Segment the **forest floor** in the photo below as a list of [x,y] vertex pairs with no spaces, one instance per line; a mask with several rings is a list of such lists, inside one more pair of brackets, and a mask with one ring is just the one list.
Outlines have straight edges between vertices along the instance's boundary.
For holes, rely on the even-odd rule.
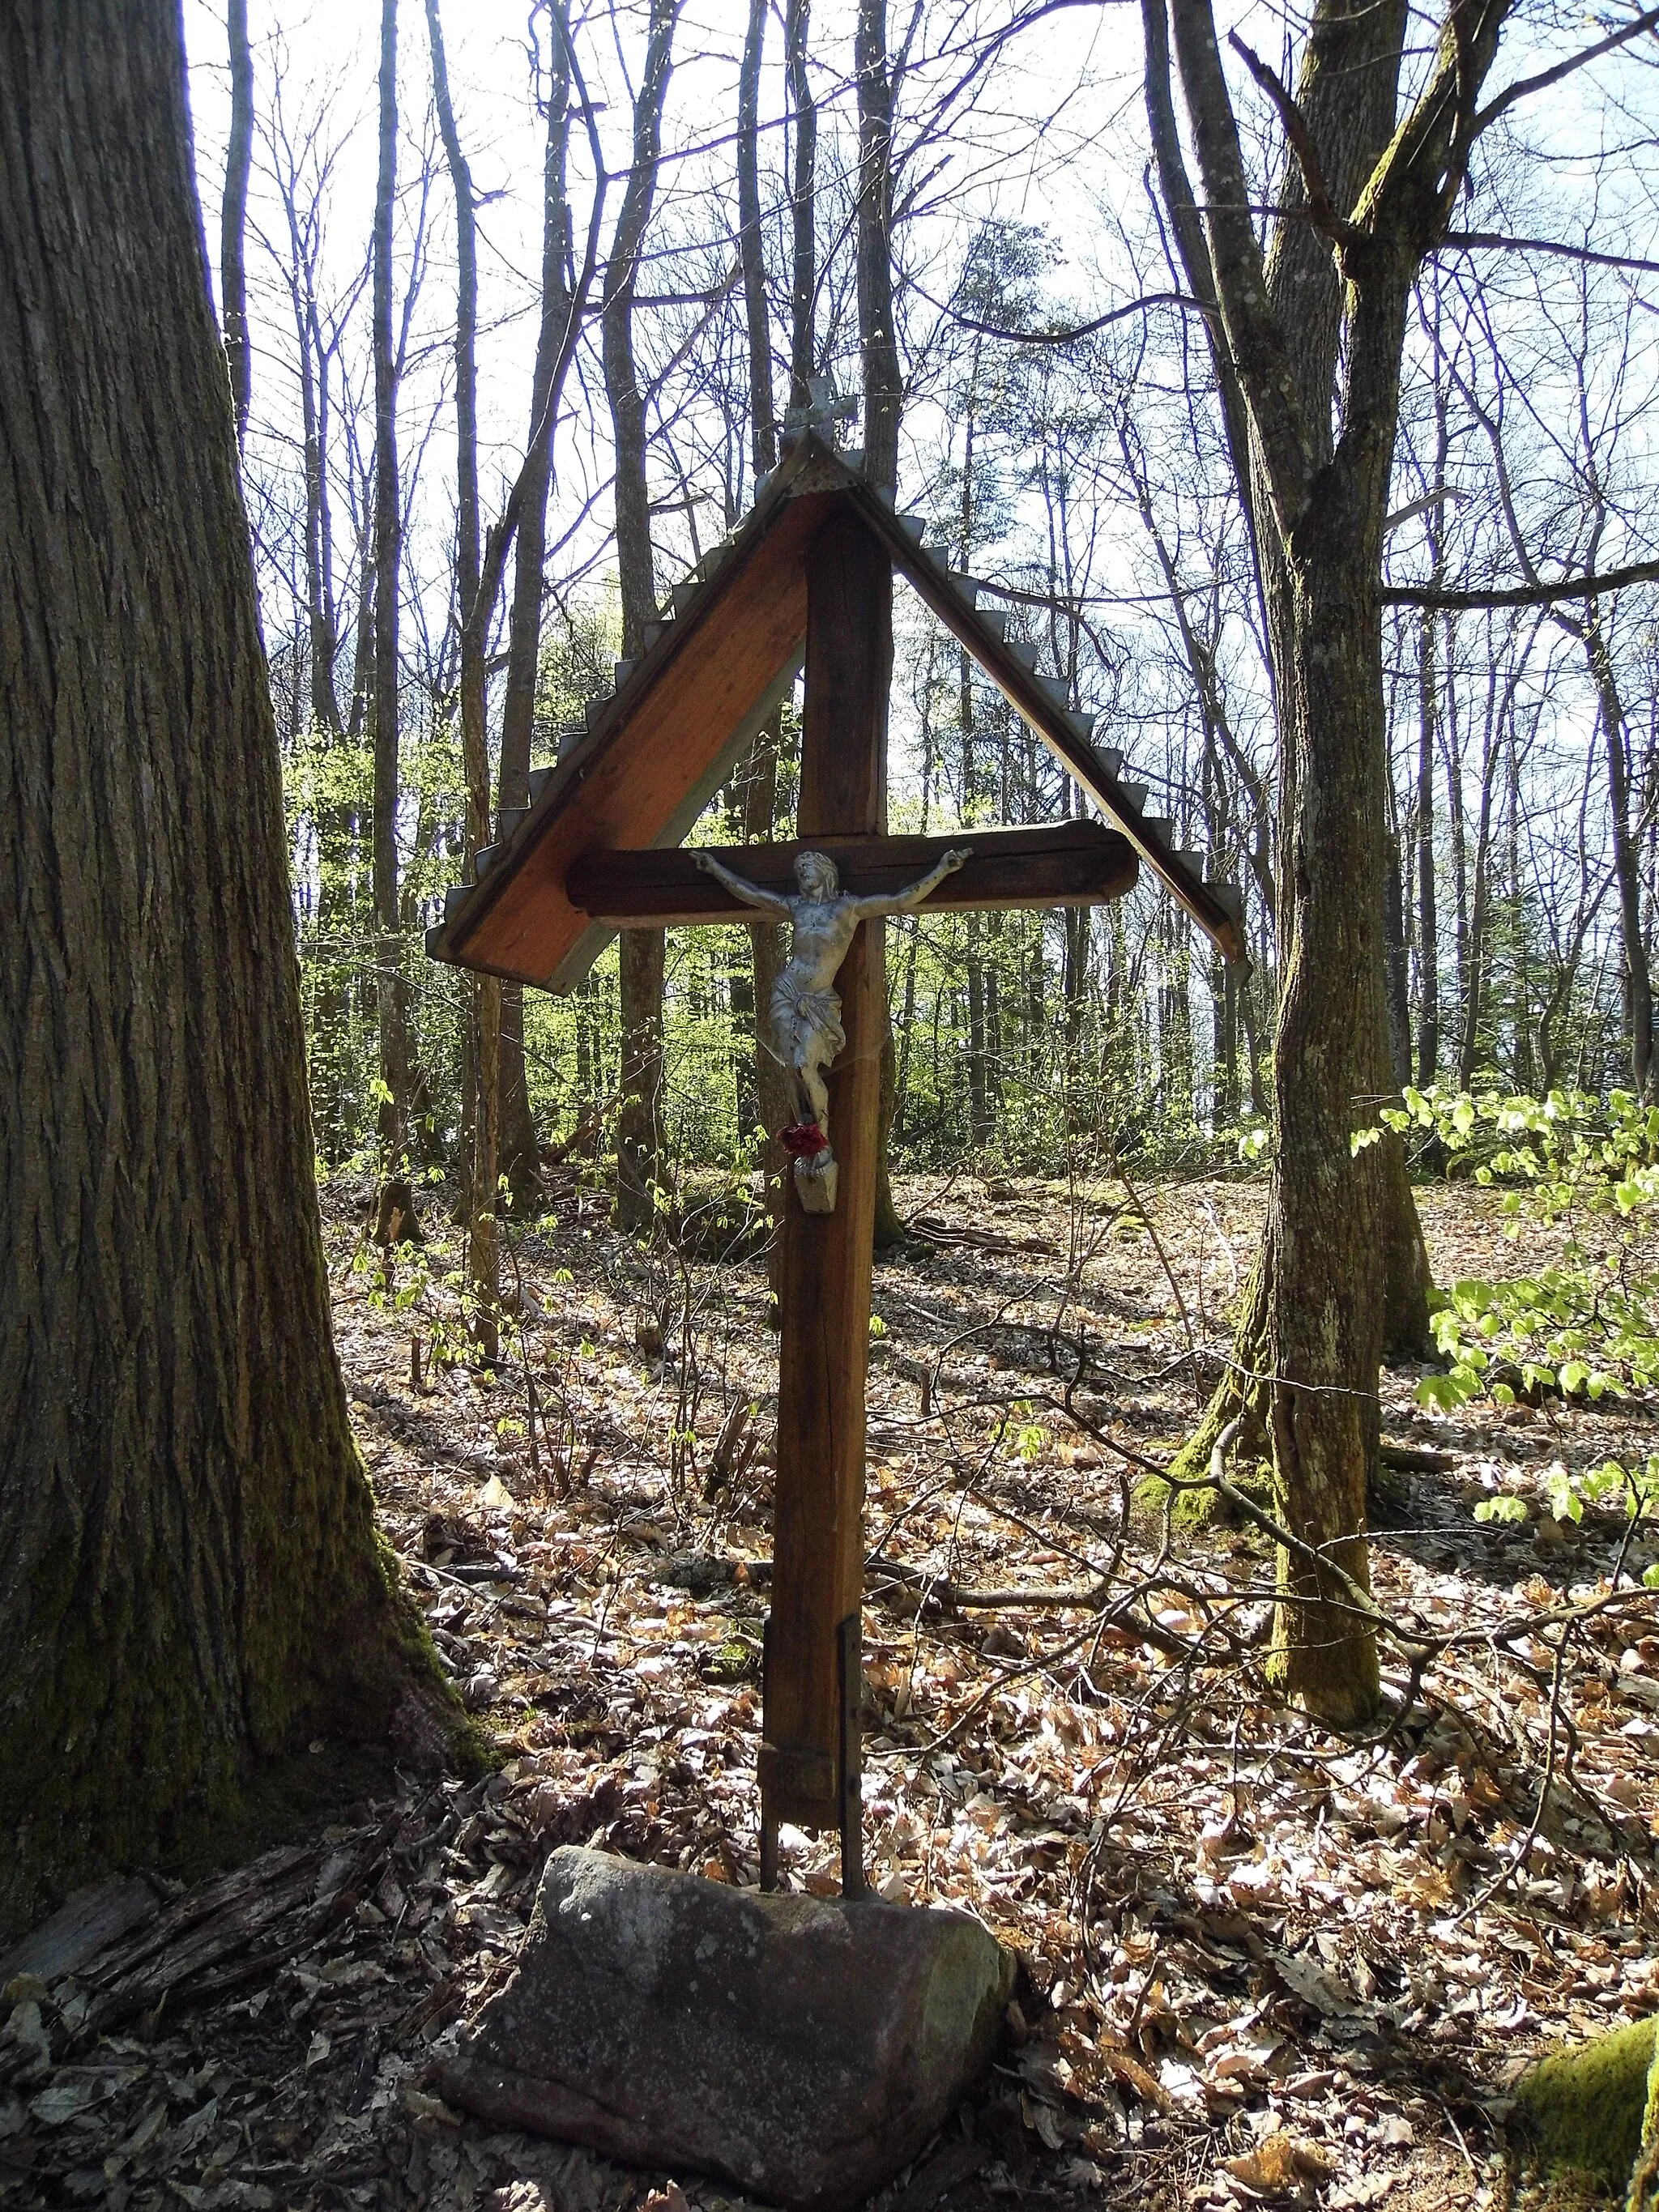
[[[1133,1462],[1170,1455],[1212,1381],[1260,1222],[1261,1185],[1221,1181],[1144,1190],[960,1179],[901,1184],[909,1239],[876,1268],[870,1398],[865,1781],[866,1855],[884,1897],[963,1906],[1021,1953],[1030,1984],[1001,2063],[878,2211],[1025,2205],[1482,2207],[1501,2198],[1500,2130],[1526,2057],[1659,2006],[1654,1838],[1659,1832],[1659,1600],[1638,1579],[1659,1547],[1614,1522],[1476,1523],[1472,1507],[1499,1488],[1535,1500],[1547,1470],[1659,1449],[1653,1407],[1420,1410],[1412,1370],[1385,1377],[1384,1434],[1395,1450],[1372,1570],[1386,1611],[1458,1641],[1413,1686],[1398,1650],[1384,1651],[1391,1709],[1370,1740],[1334,1737],[1274,1705],[1264,1680],[1270,1560],[1248,1528],[1174,1534],[1128,1500]],[[734,1219],[702,1221],[696,1261],[646,1255],[609,1230],[601,1196],[566,1178],[554,1224],[516,1240],[529,1370],[505,1358],[493,1382],[437,1358],[454,1254],[438,1243],[380,1303],[348,1193],[332,1194],[338,1347],[386,1528],[441,1651],[505,1763],[472,1787],[389,1776],[328,1824],[215,1883],[169,1891],[149,1919],[66,1982],[15,1982],[0,2085],[0,2201],[148,2208],[489,2206],[496,2212],[622,2212],[682,2204],[672,2185],[453,2113],[430,2087],[434,2047],[510,1967],[548,1849],[573,1840],[749,1884],[757,1878],[756,1762],[775,1365],[763,1259],[718,1259]],[[1432,1187],[1419,1194],[1437,1278],[1512,1273],[1541,1255],[1507,1245],[1485,1194]],[[789,1882],[834,1889],[834,1839],[784,1832]],[[730,2188],[681,2174],[686,2206],[736,2205]]]

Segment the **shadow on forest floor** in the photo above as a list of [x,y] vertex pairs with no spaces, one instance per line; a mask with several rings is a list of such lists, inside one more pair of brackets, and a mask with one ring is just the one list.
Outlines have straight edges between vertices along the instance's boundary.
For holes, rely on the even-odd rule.
[[[1381,1741],[1333,1736],[1273,1704],[1261,1673],[1271,1594],[1254,1540],[1218,1528],[1161,1554],[1158,1526],[1132,1516],[1110,1438],[1167,1457],[1188,1427],[1255,1237],[1259,1194],[1225,1183],[1149,1194],[1164,1257],[1107,1189],[1074,1207],[1057,1186],[921,1182],[900,1203],[936,1224],[877,1270],[867,1501],[866,1848],[883,1896],[969,1909],[1023,1954],[1033,1993],[1000,2064],[878,2212],[988,2212],[1008,2205],[1243,2208],[1269,2137],[1294,2145],[1305,2195],[1328,2208],[1473,2206],[1490,2182],[1516,2062],[1547,2041],[1617,2023],[1656,2003],[1651,1823],[1659,1812],[1659,1600],[1636,1588],[1590,1613],[1610,1560],[1605,1528],[1557,1542],[1473,1522],[1478,1498],[1650,1440],[1643,1409],[1449,1423],[1413,1407],[1411,1376],[1388,1377],[1385,1432],[1450,1463],[1408,1474],[1407,1525],[1377,1536],[1374,1572],[1386,1608],[1475,1638],[1436,1663],[1403,1724]],[[556,1230],[521,1241],[531,1364],[550,1423],[531,1468],[524,1371],[504,1356],[495,1384],[453,1367],[410,1389],[410,1335],[435,1316],[376,1310],[348,1278],[351,1224],[335,1224],[338,1340],[385,1528],[457,1687],[501,1747],[501,1772],[472,1787],[401,1775],[222,1883],[149,1892],[124,1943],[19,1990],[0,2068],[0,2197],[21,2206],[106,2204],[112,2212],[410,2206],[564,2212],[671,2212],[665,2180],[461,2118],[436,2100],[427,2069],[457,2020],[509,1972],[548,1850],[571,1840],[743,1883],[757,1879],[757,1663],[769,1521],[775,1351],[762,1263],[679,1274],[566,1203]],[[1458,1194],[1425,1206],[1442,1273],[1462,1272],[1488,1229]],[[833,1838],[785,1832],[787,1881],[832,1887]],[[1062,1348],[1081,1331],[1091,1364],[1075,1399],[1098,1437],[1066,1419]],[[729,2188],[680,2174],[690,2212],[738,2203]],[[668,1290],[691,1284],[689,1340]],[[574,1436],[569,1495],[550,1479]]]

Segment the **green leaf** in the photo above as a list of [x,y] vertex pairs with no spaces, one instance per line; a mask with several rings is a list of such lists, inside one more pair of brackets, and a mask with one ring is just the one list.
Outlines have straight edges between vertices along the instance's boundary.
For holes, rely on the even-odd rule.
[[1528,1516],[1528,1510],[1523,1499],[1508,1493],[1483,1499],[1474,1507],[1473,1516],[1477,1522],[1487,1523],[1519,1524],[1525,1522]]
[[1419,1404],[1449,1412],[1455,1411],[1474,1395],[1473,1388],[1465,1388],[1455,1373],[1425,1375],[1419,1382],[1415,1395]]

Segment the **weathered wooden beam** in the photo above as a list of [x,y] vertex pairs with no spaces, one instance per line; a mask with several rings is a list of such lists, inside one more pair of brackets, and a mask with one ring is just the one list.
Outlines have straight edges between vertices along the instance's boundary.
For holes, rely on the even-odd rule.
[[[762,1778],[764,1818],[857,1833],[849,1796],[857,1769],[844,1737],[840,1655],[860,1646],[842,1625],[861,1607],[866,1394],[882,1041],[886,1020],[883,923],[860,927],[836,978],[847,1044],[829,1079],[831,1138],[839,1166],[835,1212],[809,1216],[787,1178],[781,1257],[781,1319],[772,1607],[767,1648]],[[839,515],[821,531],[807,553],[807,636],[799,825],[807,843],[878,839],[884,826],[887,708],[891,665],[891,572],[885,553],[852,516]]]
[[[828,834],[787,843],[714,848],[714,858],[760,887],[792,896],[798,889],[793,872],[796,854],[809,848],[829,854],[841,869],[843,888],[858,894],[890,894],[921,878],[950,846],[969,845],[975,856],[927,898],[922,911],[938,912],[1105,903],[1126,895],[1136,880],[1139,860],[1128,839],[1096,822],[1070,821],[1031,827],[960,831],[940,836],[858,837]],[[692,850],[677,848],[593,851],[577,858],[567,872],[565,890],[571,904],[611,927],[690,925],[751,918],[752,913],[697,866]]]

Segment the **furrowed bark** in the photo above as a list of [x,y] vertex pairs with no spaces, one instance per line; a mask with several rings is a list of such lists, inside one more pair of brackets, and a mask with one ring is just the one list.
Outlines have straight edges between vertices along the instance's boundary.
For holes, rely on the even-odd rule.
[[[1252,433],[1252,501],[1274,681],[1279,757],[1279,942],[1280,998],[1274,1058],[1275,1151],[1264,1246],[1237,1348],[1236,1369],[1264,1382],[1278,1505],[1288,1525],[1364,1585],[1364,1499],[1376,1466],[1379,1366],[1386,1342],[1426,1336],[1426,1267],[1398,1145],[1361,1142],[1391,1084],[1386,1003],[1386,749],[1382,681],[1380,569],[1407,306],[1417,269],[1443,228],[1472,144],[1479,87],[1495,52],[1501,3],[1445,25],[1427,92],[1395,127],[1406,21],[1403,5],[1317,0],[1294,98],[1278,93],[1296,157],[1287,161],[1280,216],[1265,259],[1251,228],[1249,189],[1208,0],[1168,0],[1204,205],[1204,241],[1216,307],[1211,345],[1237,381]],[[1337,1722],[1364,1720],[1378,1695],[1375,1638],[1323,1576],[1289,1553],[1280,1558],[1275,1666],[1287,1695]],[[1167,143],[1171,116],[1149,82],[1149,118]],[[1163,143],[1161,173],[1176,172],[1179,148]],[[1161,37],[1148,36],[1152,75],[1161,66]]]
[[26,1924],[58,1893],[114,1867],[234,1846],[254,1771],[321,1733],[397,1740],[410,1754],[464,1730],[380,1550],[336,1361],[314,1184],[279,768],[237,478],[234,429],[191,174],[180,18],[164,0],[66,0],[13,18],[0,82],[0,214],[12,276],[0,297],[0,860],[15,915],[0,956],[0,1107],[8,1136],[1,1224],[9,1290],[0,1328],[0,1932]]

